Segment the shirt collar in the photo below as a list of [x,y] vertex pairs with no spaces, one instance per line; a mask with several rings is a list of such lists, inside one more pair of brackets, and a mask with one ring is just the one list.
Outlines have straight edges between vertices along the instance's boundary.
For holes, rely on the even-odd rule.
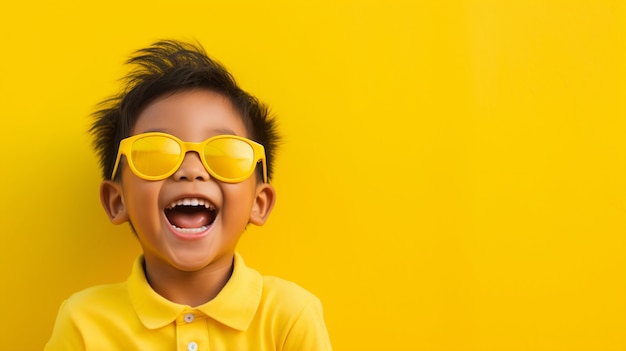
[[189,306],[174,303],[161,296],[152,289],[146,279],[143,267],[143,256],[139,256],[135,261],[131,274],[127,281],[130,298],[133,306],[141,322],[149,329],[157,329],[173,322],[184,312],[192,310],[198,310],[215,320],[234,329],[245,331],[253,319],[261,299],[263,284],[263,279],[260,273],[246,266],[244,260],[239,254],[235,253],[233,273],[225,286],[214,299],[200,306],[193,308]]

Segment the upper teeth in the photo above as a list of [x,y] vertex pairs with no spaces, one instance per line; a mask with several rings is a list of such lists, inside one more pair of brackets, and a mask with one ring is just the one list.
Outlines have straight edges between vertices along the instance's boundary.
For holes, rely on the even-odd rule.
[[167,207],[171,209],[175,207],[176,206],[202,206],[208,209],[209,209],[213,210],[214,208],[212,204],[205,200],[200,198],[183,198],[185,199],[180,199],[172,203]]

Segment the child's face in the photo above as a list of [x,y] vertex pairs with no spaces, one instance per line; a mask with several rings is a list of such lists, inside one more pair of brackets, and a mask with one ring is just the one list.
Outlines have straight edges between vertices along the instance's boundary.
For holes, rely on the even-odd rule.
[[[150,181],[140,178],[131,172],[126,162],[121,163],[121,182],[104,181],[101,190],[102,202],[112,221],[117,224],[128,220],[132,223],[144,252],[146,264],[173,268],[184,271],[196,271],[211,265],[230,264],[237,243],[248,223],[262,225],[271,211],[274,201],[274,189],[268,184],[257,181],[255,174],[240,183],[223,183],[212,178],[203,165],[197,153],[189,152],[178,170],[171,177],[157,181]],[[184,141],[199,142],[216,135],[227,134],[248,137],[247,131],[240,116],[226,97],[207,90],[190,90],[163,97],[149,104],[139,116],[132,131],[133,135],[156,131],[171,134]]]

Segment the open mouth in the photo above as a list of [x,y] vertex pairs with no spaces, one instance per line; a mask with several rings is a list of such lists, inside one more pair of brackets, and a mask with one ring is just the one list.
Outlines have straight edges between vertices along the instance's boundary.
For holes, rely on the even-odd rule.
[[174,229],[182,233],[191,234],[203,232],[211,226],[215,220],[217,213],[217,209],[210,203],[206,200],[198,198],[184,198],[174,202],[167,207],[164,212],[167,219]]

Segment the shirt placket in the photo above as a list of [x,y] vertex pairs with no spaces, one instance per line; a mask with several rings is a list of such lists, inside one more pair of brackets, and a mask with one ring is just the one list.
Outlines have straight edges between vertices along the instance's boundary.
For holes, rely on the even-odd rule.
[[208,328],[205,314],[195,310],[190,309],[183,312],[176,320],[177,346],[177,351],[209,351]]

